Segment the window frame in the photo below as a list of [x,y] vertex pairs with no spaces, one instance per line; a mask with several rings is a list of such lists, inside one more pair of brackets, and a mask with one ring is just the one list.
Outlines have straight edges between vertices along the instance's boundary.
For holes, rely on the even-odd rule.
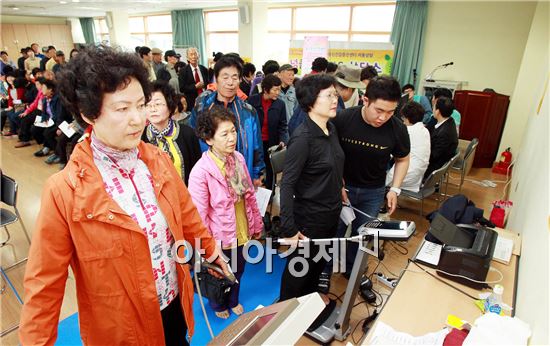
[[[268,8],[268,12],[271,9],[284,9],[291,8],[291,26],[290,30],[286,29],[280,30],[268,30],[268,34],[272,33],[285,34],[290,34],[290,40],[296,40],[296,34],[302,34],[306,33],[319,35],[342,34],[347,35],[347,42],[352,42],[351,40],[352,36],[357,34],[370,35],[391,35],[391,31],[366,31],[352,30],[353,26],[353,14],[355,9],[359,7],[376,6],[396,6],[396,1],[387,1],[385,2],[378,2],[359,4],[335,4],[305,5],[283,6],[273,6]],[[296,10],[306,8],[318,8],[320,7],[326,8],[335,7],[350,7],[348,30],[296,30]]]
[[[208,14],[212,13],[229,12],[236,12],[238,17],[239,13],[238,8],[227,8],[223,9],[215,9],[203,10],[205,29],[206,52],[211,52],[215,51],[211,48],[210,37],[211,34],[237,34],[237,41],[239,38],[239,34],[238,25],[236,30],[209,30],[208,19]],[[238,23],[238,18],[237,22]]]

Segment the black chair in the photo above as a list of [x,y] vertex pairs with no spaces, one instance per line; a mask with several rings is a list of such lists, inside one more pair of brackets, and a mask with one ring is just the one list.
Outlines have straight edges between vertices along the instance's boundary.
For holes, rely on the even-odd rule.
[[[7,226],[18,221],[19,221],[27,240],[30,246],[31,241],[16,205],[17,199],[18,185],[15,180],[1,173],[1,201],[5,204],[13,208],[14,212],[4,208],[0,208],[0,224],[4,229],[7,235],[6,240],[0,243],[0,247],[3,247],[7,244],[11,237],[10,233]],[[6,272],[11,269],[27,261],[27,257],[5,268],[0,266],[1,279],[6,282],[15,295],[19,303],[23,306],[23,300],[13,285]],[[0,337],[5,335],[15,330],[20,326],[16,324],[5,329],[0,332]],[[6,291],[5,284],[2,284],[1,290],[2,294]]]
[[17,201],[18,184],[15,180],[1,173],[1,201],[5,204],[14,208],[14,212],[4,208],[0,208],[0,217],[1,225],[4,229],[7,235],[7,239],[0,244],[0,246],[3,246],[10,240],[11,236],[7,227],[8,225],[13,223],[19,221],[27,240],[30,246],[31,241],[26,228],[21,218],[20,214],[16,205]]
[[[272,197],[273,199],[276,193],[276,188],[278,187],[280,188],[278,180],[278,174],[282,173],[283,171],[286,153],[286,147],[282,148],[278,147],[272,147],[268,150],[269,152],[269,156],[272,168],[273,176],[272,187],[271,185],[272,193]],[[270,207],[270,214],[272,214],[273,200]]]

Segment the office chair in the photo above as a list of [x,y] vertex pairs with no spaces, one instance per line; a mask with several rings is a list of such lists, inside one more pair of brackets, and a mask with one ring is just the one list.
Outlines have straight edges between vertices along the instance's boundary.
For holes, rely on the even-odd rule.
[[[438,183],[440,188],[443,181],[446,173],[448,170],[450,165],[450,161],[438,169],[433,171],[424,181],[421,185],[418,192],[402,189],[401,195],[412,199],[421,201],[420,215],[423,216],[423,205],[424,199],[436,193]],[[438,207],[440,203],[440,199],[437,199]]]
[[476,149],[480,141],[476,138],[473,138],[469,143],[465,149],[463,155],[462,159],[457,160],[450,168],[451,170],[460,172],[460,183],[458,184],[459,188],[459,192],[461,192],[461,189],[464,182],[465,177],[469,172],[474,160],[475,156]]

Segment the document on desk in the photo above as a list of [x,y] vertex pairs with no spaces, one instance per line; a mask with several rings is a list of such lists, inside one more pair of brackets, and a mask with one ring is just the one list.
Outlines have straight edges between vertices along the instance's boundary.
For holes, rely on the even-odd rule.
[[421,248],[416,257],[416,260],[422,261],[422,262],[436,266],[438,265],[440,258],[442,249],[442,245],[431,242],[425,240]]
[[511,257],[514,243],[512,239],[505,238],[499,235],[496,243],[493,255],[493,259],[494,259],[505,264],[509,264]]
[[268,206],[272,191],[271,190],[260,187],[256,190],[256,197],[258,208],[260,212],[261,215],[264,216]]
[[443,345],[443,342],[446,336],[449,332],[449,330],[445,328],[437,332],[433,332],[422,336],[415,337],[406,333],[396,331],[390,326],[380,321],[379,320],[373,333],[373,336],[370,342],[371,345]]

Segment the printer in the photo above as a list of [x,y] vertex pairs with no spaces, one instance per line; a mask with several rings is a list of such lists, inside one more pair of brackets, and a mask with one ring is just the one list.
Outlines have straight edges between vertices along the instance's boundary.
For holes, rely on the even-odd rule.
[[[477,289],[486,287],[484,283],[474,282],[477,281],[485,281],[488,273],[495,248],[498,235],[496,231],[482,226],[458,224],[457,226],[438,213],[431,223],[429,233],[443,243],[440,256],[439,263],[435,266],[438,274],[447,278]],[[465,277],[474,280],[473,281],[463,278]],[[447,273],[461,276],[448,275]]]

